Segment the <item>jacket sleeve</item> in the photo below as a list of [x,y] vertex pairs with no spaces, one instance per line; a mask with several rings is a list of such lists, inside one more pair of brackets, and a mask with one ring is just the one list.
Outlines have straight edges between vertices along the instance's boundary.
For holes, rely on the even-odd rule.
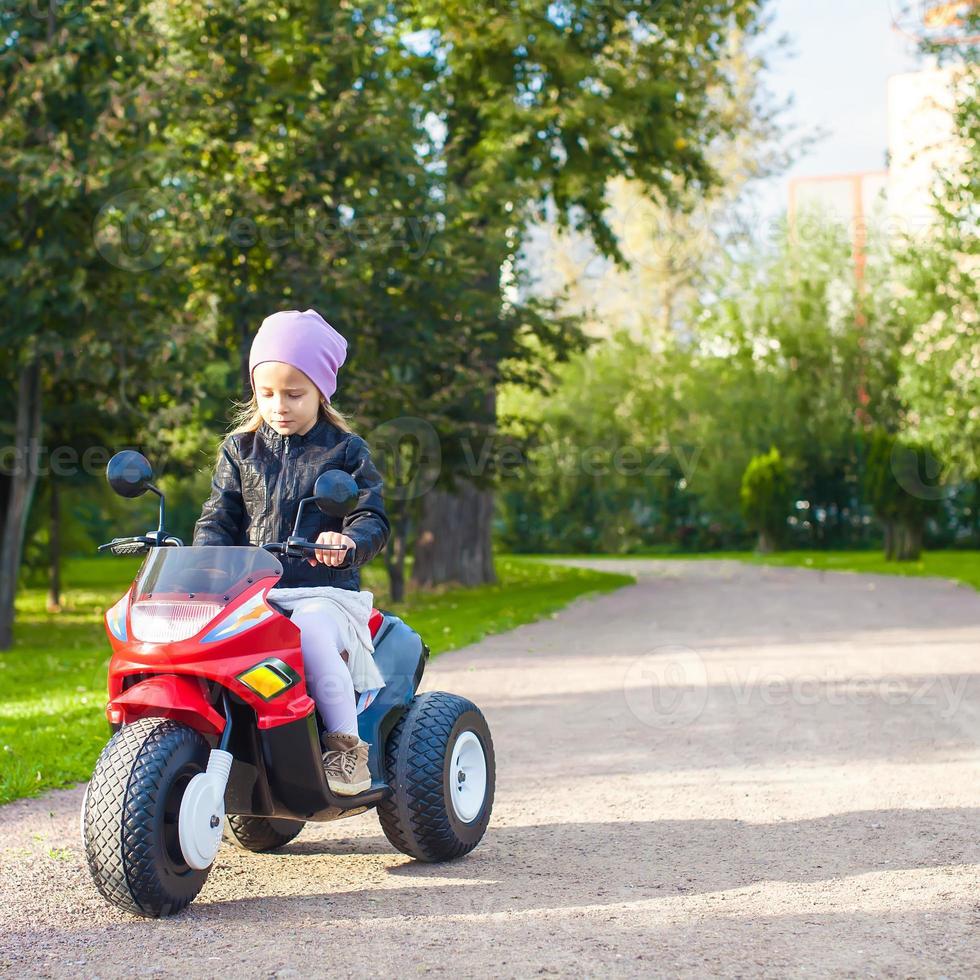
[[354,477],[360,491],[357,505],[343,520],[342,532],[354,540],[356,544],[354,559],[350,567],[360,567],[371,560],[385,548],[390,534],[390,523],[384,507],[382,479],[372,459],[366,441],[359,436],[352,435],[348,442],[347,453],[345,461],[346,468]]
[[244,539],[245,508],[242,493],[240,471],[234,452],[234,446],[230,439],[226,439],[221,448],[212,479],[211,493],[194,528],[192,545],[238,545],[247,543]]

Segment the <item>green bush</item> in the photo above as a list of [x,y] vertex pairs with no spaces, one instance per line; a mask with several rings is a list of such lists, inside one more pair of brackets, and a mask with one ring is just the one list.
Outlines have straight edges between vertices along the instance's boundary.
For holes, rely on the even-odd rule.
[[791,488],[788,469],[778,449],[773,446],[768,453],[753,457],[747,465],[742,478],[740,496],[743,514],[750,527],[758,533],[758,550],[763,553],[773,551],[782,542],[790,507]]

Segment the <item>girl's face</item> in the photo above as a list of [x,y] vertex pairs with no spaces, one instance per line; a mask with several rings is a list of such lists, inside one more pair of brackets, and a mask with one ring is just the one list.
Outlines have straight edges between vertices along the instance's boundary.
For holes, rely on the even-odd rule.
[[319,390],[305,373],[286,363],[274,361],[265,361],[255,366],[253,377],[257,404],[263,420],[271,427],[282,435],[305,434],[317,420],[321,398]]

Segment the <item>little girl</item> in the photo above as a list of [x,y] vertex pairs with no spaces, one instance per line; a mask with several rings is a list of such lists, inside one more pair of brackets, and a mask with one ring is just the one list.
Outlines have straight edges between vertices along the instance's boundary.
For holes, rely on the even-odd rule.
[[362,704],[385,683],[373,659],[368,619],[373,601],[372,593],[360,590],[359,569],[384,549],[391,530],[384,506],[382,481],[364,440],[352,432],[344,417],[329,402],[337,387],[337,371],[346,359],[347,341],[314,310],[277,312],[264,320],[251,346],[249,367],[253,395],[219,449],[210,496],[194,529],[193,545],[257,545],[286,539],[292,532],[301,499],[311,496],[316,478],[327,469],[343,469],[353,475],[360,491],[356,508],[341,520],[308,505],[297,533],[311,542],[344,545],[344,550],[319,551],[311,559],[279,556],[285,570],[277,588],[269,591],[270,600],[292,611],[292,622],[300,628],[307,687],[324,722],[324,763],[329,786],[340,795],[353,795],[371,787],[371,778],[367,763],[369,746],[358,734],[355,688],[362,692]]

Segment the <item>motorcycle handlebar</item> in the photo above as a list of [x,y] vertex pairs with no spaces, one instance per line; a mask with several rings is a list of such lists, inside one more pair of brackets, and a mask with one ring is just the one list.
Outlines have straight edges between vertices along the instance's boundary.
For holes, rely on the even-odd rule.
[[[301,542],[292,544],[291,547],[295,547],[312,550],[343,550],[349,546],[344,545]],[[286,551],[287,545],[285,542],[265,544],[261,547],[265,550],[269,550]],[[352,546],[349,550],[354,550]]]
[[151,542],[143,536],[136,536],[125,538],[114,538],[109,542],[99,546],[98,552],[110,551],[114,554],[119,555],[129,555],[138,554],[145,550]]
[[101,545],[97,549],[99,553],[109,551],[116,555],[133,555],[142,553],[152,546],[171,546],[180,547],[184,545],[180,538],[170,535],[164,535],[158,540],[156,534],[111,539],[111,541]]
[[[143,535],[113,539],[97,548],[99,553],[110,551],[117,556],[142,554],[151,546],[183,546],[183,542],[178,538],[170,535],[163,536],[158,543],[156,536]],[[291,541],[270,543],[260,546],[271,553],[285,554],[295,557],[308,553],[313,555],[318,551],[342,550],[349,549],[353,555],[356,546],[347,546],[340,544],[313,543],[301,540],[289,540]],[[350,566],[342,563],[338,568],[345,568]]]
[[[275,553],[299,557],[304,553],[314,554],[318,551],[337,550],[343,550],[347,547],[352,556],[357,545],[350,547],[340,544],[328,544],[312,543],[304,541],[287,541],[262,545],[263,549]],[[351,567],[346,562],[334,567],[341,569]]]

